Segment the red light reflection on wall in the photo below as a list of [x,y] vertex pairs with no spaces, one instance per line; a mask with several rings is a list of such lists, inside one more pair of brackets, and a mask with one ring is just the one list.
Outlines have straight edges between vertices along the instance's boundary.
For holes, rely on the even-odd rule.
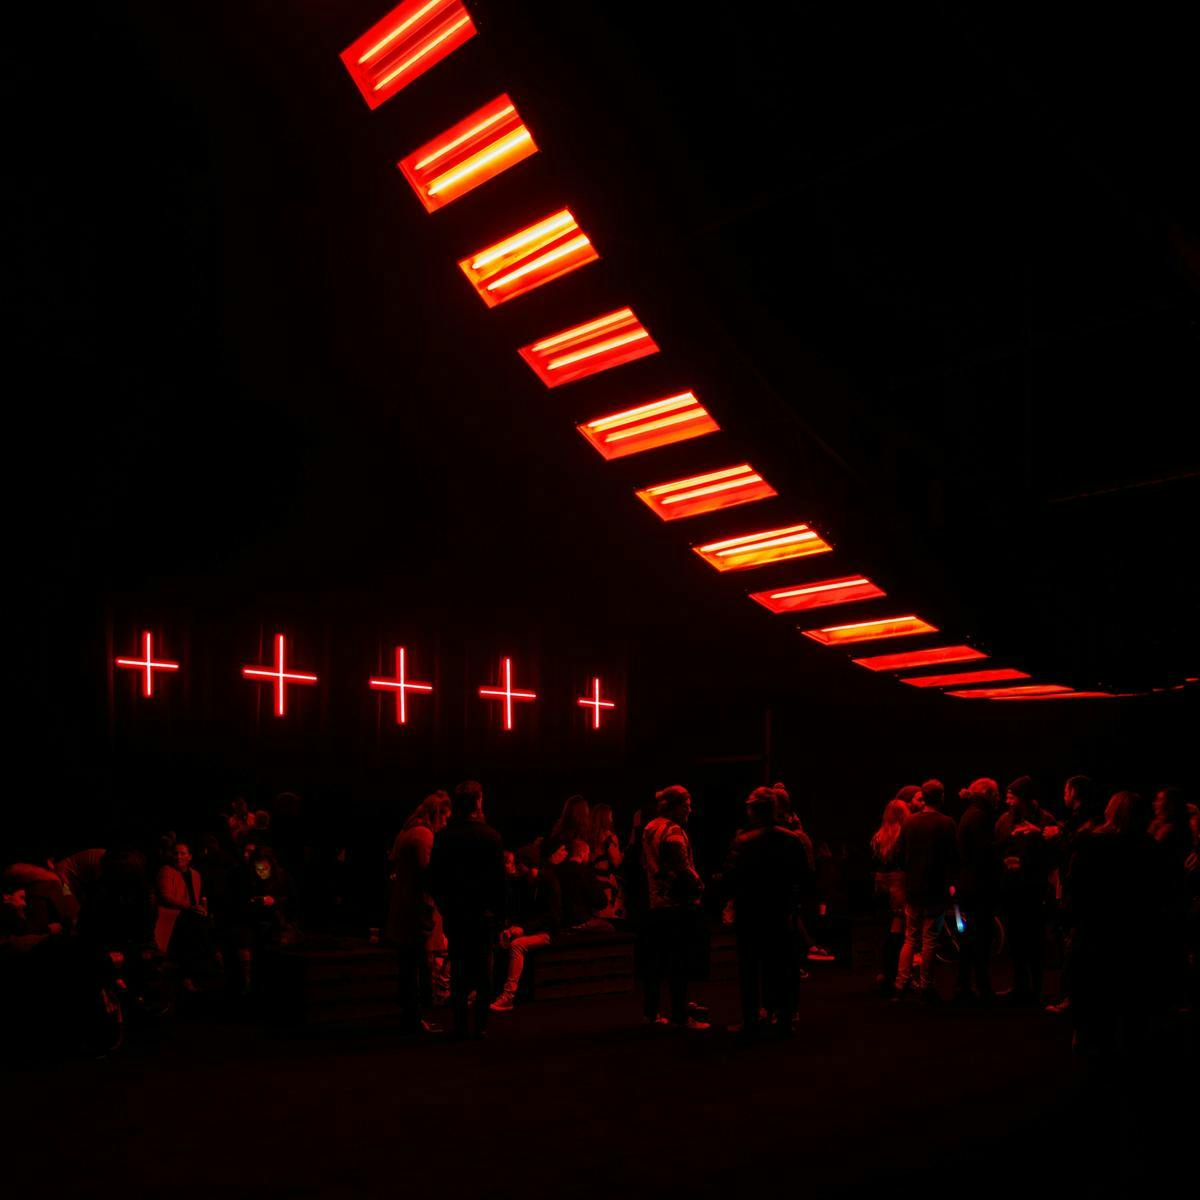
[[864,576],[855,575],[774,590],[750,593],[749,597],[776,614],[807,610],[885,596],[885,592]]
[[638,490],[636,494],[662,519],[668,521],[701,514],[774,496],[776,492],[748,463]]
[[601,729],[601,709],[607,709],[611,710],[616,708],[615,702],[602,699],[601,683],[599,677],[592,677],[590,694],[576,699],[579,706],[592,709],[590,720],[593,729],[597,730]]
[[400,161],[397,165],[429,213],[436,211],[535,153],[539,150],[508,94],[503,94]]
[[986,659],[988,655],[964,644],[892,654],[852,659],[854,663],[873,671],[900,670]]
[[657,352],[659,348],[630,308],[623,308],[521,348],[519,353],[543,383],[552,388],[640,358]]
[[607,459],[613,459],[700,436],[720,429],[716,422],[689,391],[597,419],[577,427],[582,435]]
[[912,614],[894,618],[869,621],[802,631],[805,636],[821,644],[834,646],[888,638],[936,632],[937,628]]
[[376,108],[471,38],[477,31],[461,0],[406,0],[343,51],[340,57],[370,108]]
[[434,689],[430,683],[409,681],[407,676],[406,649],[398,645],[395,650],[396,676],[389,678],[369,678],[369,685],[372,690],[393,691],[396,699],[395,712],[396,724],[407,724],[407,695],[409,691],[421,693],[432,693]]
[[506,656],[502,661],[502,686],[490,687],[480,687],[477,692],[481,698],[504,700],[503,728],[510,731],[513,727],[513,701],[532,701],[536,699],[536,693],[530,691],[514,690],[512,686],[512,659]]
[[143,696],[149,698],[153,693],[153,673],[158,670],[167,671],[179,671],[180,663],[154,659],[152,651],[152,634],[147,631],[142,634],[142,647],[144,658],[140,659],[126,658],[118,658],[114,660],[118,667],[126,669],[135,669],[142,672],[141,688]]
[[289,672],[286,666],[286,648],[284,635],[280,633],[275,636],[275,660],[271,667],[243,667],[242,673],[245,678],[260,680],[271,680],[275,689],[275,714],[281,718],[286,714],[286,688],[288,684],[316,685],[318,677],[312,674]]
[[983,683],[999,682],[1030,678],[1029,674],[1015,669],[1004,668],[982,670],[901,678],[901,682],[919,688],[946,687]]
[[747,569],[774,562],[813,555],[829,551],[833,548],[806,524],[798,524],[695,546],[693,550],[720,572]]
[[459,261],[458,265],[486,304],[491,308],[517,297],[598,259],[599,255],[568,209],[563,209],[491,246],[485,248]]

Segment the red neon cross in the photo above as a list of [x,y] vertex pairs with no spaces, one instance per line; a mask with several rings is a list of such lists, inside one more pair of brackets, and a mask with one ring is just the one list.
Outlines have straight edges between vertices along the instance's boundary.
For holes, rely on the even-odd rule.
[[285,716],[285,691],[287,683],[317,684],[318,679],[317,675],[288,672],[285,665],[285,636],[281,633],[275,637],[275,661],[271,668],[261,667],[243,667],[243,676],[252,679],[268,679],[274,681],[276,696],[275,712],[278,717]]
[[601,725],[601,709],[615,709],[615,702],[603,700],[601,698],[601,685],[598,677],[593,677],[590,696],[580,697],[577,701],[578,705],[594,709],[591,720],[593,729],[599,729]]
[[396,690],[396,724],[403,724],[407,723],[407,707],[406,692],[411,691],[433,693],[432,684],[420,682],[409,682],[406,675],[406,649],[397,645],[395,649],[396,663],[396,676],[392,678],[372,678],[368,681],[372,690]]
[[528,691],[514,691],[512,685],[512,659],[506,656],[502,661],[503,687],[480,687],[477,692],[481,698],[504,699],[504,729],[510,731],[513,727],[513,715],[512,704],[513,700],[532,701],[536,699],[536,693]]
[[180,663],[164,661],[154,661],[152,653],[152,636],[150,632],[144,632],[142,636],[144,659],[117,658],[115,662],[118,667],[143,670],[142,691],[143,697],[150,697],[153,693],[153,672],[157,670],[176,671],[180,669]]

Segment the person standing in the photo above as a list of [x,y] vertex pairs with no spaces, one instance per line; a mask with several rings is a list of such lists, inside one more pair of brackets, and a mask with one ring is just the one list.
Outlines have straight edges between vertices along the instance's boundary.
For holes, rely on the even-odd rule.
[[996,841],[1003,868],[1001,876],[1001,894],[1008,920],[1009,945],[1013,968],[1013,987],[1003,995],[1007,1002],[1017,1004],[1040,1002],[1043,981],[1046,928],[1046,898],[1051,861],[1050,838],[1057,835],[1057,827],[1033,798],[1033,782],[1030,776],[1021,776],[1008,786],[1005,798],[1007,810],[996,823]]
[[421,1016],[423,1004],[431,999],[429,952],[434,941],[441,933],[440,917],[429,890],[429,868],[436,834],[445,827],[449,814],[450,798],[444,791],[438,791],[426,797],[406,821],[389,854],[391,888],[383,938],[396,949],[398,973],[398,998],[402,1029],[407,1033],[432,1032]]
[[882,994],[886,997],[891,995],[898,968],[900,951],[904,940],[905,918],[904,872],[898,861],[899,835],[903,825],[910,815],[906,802],[898,797],[888,802],[885,807],[880,827],[872,837],[870,847],[874,868],[874,891],[886,901],[890,915],[882,949],[882,970],[878,980]]
[[778,1036],[790,1036],[798,999],[798,975],[792,924],[797,902],[808,877],[808,865],[803,846],[791,833],[777,825],[777,798],[773,788],[761,787],[754,790],[746,801],[748,827],[734,839],[722,876],[734,905],[742,1020],[739,1032],[749,1038],[760,1032],[760,1011],[765,1007],[775,1009]]
[[703,884],[694,866],[691,845],[685,829],[691,810],[691,796],[684,787],[675,785],[656,793],[658,815],[646,825],[642,838],[642,851],[647,884],[646,939],[646,960],[644,966],[644,1019],[651,1024],[664,1023],[659,1012],[662,981],[666,978],[670,999],[670,1024],[693,1030],[708,1030],[710,1025],[688,1015],[689,952],[696,933]]
[[900,954],[893,1000],[902,998],[912,978],[914,961],[919,949],[920,957],[919,994],[926,1002],[937,1002],[939,997],[933,985],[933,968],[936,940],[941,928],[949,898],[951,877],[957,858],[955,823],[934,808],[930,798],[924,798],[924,808],[910,816],[903,824],[898,839],[897,860],[905,872],[905,939]]
[[482,1037],[486,1030],[491,979],[491,946],[503,917],[505,879],[501,836],[484,822],[482,786],[473,780],[458,784],[451,800],[451,816],[445,827],[435,836],[430,865],[431,891],[441,913],[448,941],[451,970],[451,995],[455,1037],[468,1037],[470,1022],[470,992],[475,991],[475,1037]]
[[990,971],[998,896],[1000,868],[995,842],[995,827],[999,798],[998,785],[991,778],[979,778],[962,793],[967,804],[957,826],[958,867],[955,897],[962,925],[955,1002],[959,1004],[991,1003],[995,1000]]

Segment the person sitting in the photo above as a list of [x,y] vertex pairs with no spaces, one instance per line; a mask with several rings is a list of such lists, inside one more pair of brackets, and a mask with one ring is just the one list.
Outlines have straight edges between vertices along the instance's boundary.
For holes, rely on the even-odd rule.
[[509,958],[504,986],[490,1006],[492,1012],[510,1012],[514,1006],[527,955],[549,945],[563,924],[563,896],[558,868],[567,862],[568,847],[560,841],[551,851],[543,846],[544,860],[536,874],[529,917],[523,924],[511,924],[500,934],[500,946],[508,951]]
[[291,884],[269,849],[260,848],[255,851],[241,876],[232,932],[240,966],[243,993],[247,995],[260,988],[262,971],[281,947],[286,933],[290,928],[288,919],[291,912]]
[[192,859],[189,843],[177,840],[172,851],[172,861],[159,868],[156,877],[157,914],[155,928],[155,941],[159,951],[175,961],[180,968],[182,985],[186,991],[197,991],[194,976],[214,962],[212,925],[204,896],[200,873],[191,865]]

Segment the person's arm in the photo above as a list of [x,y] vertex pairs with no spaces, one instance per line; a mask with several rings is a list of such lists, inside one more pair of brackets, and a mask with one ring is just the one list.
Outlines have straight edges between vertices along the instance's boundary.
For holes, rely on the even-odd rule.
[[620,868],[624,856],[620,846],[619,840],[614,834],[610,834],[607,850],[610,863],[614,871]]
[[157,899],[160,907],[183,910],[191,907],[181,873],[170,867],[165,866],[159,869],[156,879],[156,887]]

